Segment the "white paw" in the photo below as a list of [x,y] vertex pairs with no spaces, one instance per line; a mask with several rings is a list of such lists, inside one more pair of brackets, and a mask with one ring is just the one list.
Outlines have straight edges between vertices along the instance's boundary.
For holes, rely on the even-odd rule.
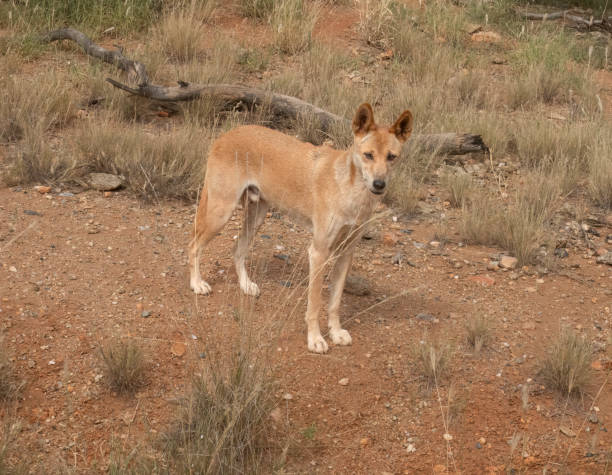
[[197,294],[207,295],[211,293],[211,288],[209,284],[203,280],[199,279],[201,280],[191,281],[191,289]]
[[308,334],[308,347],[309,351],[320,354],[328,352],[328,346],[321,334],[312,336]]
[[348,331],[344,329],[340,328],[341,329],[330,329],[330,334],[332,341],[335,345],[341,345],[345,346],[347,345],[351,345],[352,339]]
[[260,292],[258,285],[251,281],[249,281],[245,284],[241,284],[241,288],[243,292],[247,295],[254,296],[259,296]]

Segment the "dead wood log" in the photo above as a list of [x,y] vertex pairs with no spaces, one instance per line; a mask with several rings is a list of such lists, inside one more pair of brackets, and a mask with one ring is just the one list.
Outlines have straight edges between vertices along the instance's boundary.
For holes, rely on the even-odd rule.
[[[126,58],[120,49],[112,51],[95,44],[85,34],[70,28],[53,31],[44,36],[44,40],[50,42],[67,39],[74,41],[89,55],[116,66],[128,74],[128,80],[133,85],[127,85],[110,78],[106,79],[110,84],[129,93],[161,102],[170,102],[189,101],[204,96],[212,96],[229,105],[241,104],[251,109],[264,106],[275,116],[295,119],[302,116],[310,117],[318,122],[320,129],[325,132],[330,130],[334,124],[350,125],[348,120],[297,98],[249,86],[224,84],[191,84],[180,80],[177,86],[165,86],[150,84],[144,64]],[[457,155],[489,151],[480,135],[449,133],[415,135],[410,140],[418,148],[443,155]]]
[[587,19],[576,14],[571,10],[561,11],[541,14],[537,13],[521,12],[521,14],[524,18],[532,20],[539,20],[543,21],[559,19],[564,19],[573,22],[577,27],[596,28],[612,32],[612,15],[605,18],[596,19],[592,16]]

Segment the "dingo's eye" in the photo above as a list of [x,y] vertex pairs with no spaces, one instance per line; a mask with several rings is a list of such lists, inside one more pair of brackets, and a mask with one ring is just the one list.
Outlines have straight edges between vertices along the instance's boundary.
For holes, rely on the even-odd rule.
[[387,158],[388,161],[393,161],[396,157],[397,159],[397,155],[390,153],[388,153]]
[[369,160],[373,160],[374,158],[372,153],[370,152],[366,152],[365,154],[364,152],[364,157]]

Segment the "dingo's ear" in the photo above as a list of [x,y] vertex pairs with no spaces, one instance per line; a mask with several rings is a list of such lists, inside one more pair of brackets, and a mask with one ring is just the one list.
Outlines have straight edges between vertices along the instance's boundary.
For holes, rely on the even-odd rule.
[[365,104],[360,105],[354,117],[352,124],[353,133],[357,136],[364,135],[376,128],[374,121],[374,119],[372,107],[367,103],[363,103]]
[[412,132],[413,118],[411,113],[409,110],[405,110],[396,121],[390,128],[389,131],[395,135],[399,141],[403,143],[408,139]]

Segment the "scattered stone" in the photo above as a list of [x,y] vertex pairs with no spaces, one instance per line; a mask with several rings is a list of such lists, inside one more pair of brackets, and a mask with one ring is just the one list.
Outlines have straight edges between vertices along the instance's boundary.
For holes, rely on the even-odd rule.
[[284,400],[291,400],[293,399],[293,395],[290,393],[284,393],[286,394],[282,394],[284,395],[282,396]]
[[292,286],[292,282],[290,281],[279,281],[280,285],[284,287],[289,288]]
[[416,317],[417,319],[425,321],[434,321],[435,317],[429,314],[425,313],[420,313],[416,315]]
[[17,271],[16,267],[14,266],[10,266],[9,269],[10,272],[16,273]]
[[518,263],[518,259],[514,257],[510,256],[504,256],[506,255],[502,256],[499,262],[499,266],[502,268],[507,269],[514,269],[517,267]]
[[412,444],[408,444],[407,449],[407,453],[412,453],[416,452],[416,447]]
[[275,254],[272,256],[280,260],[287,261],[289,260],[289,256],[285,254]]
[[387,246],[393,246],[397,243],[398,239],[397,238],[394,234],[390,233],[385,233],[383,236],[383,244]]
[[562,425],[559,428],[560,432],[570,438],[576,437],[576,433],[573,430],[566,426]]
[[434,248],[435,249],[439,248],[441,245],[442,244],[438,241],[434,241],[436,240],[429,242],[430,247]]
[[463,263],[459,261],[455,261],[453,264],[453,267],[456,269],[461,269],[463,267]]
[[112,197],[112,192],[110,191],[105,191],[103,195],[105,198],[109,198]]
[[367,446],[369,444],[370,440],[370,439],[366,437],[367,438],[362,438],[360,441],[360,445],[363,447]]
[[515,272],[513,272],[509,274],[509,278],[512,280],[517,280],[519,278],[519,274]]
[[591,413],[588,419],[590,423],[597,424],[599,421],[597,416],[595,413]]
[[597,263],[602,264],[612,265],[612,251],[609,251],[604,254],[598,257],[596,260]]
[[608,244],[612,244],[612,234],[608,234],[606,237],[606,243]]
[[338,383],[343,386],[347,386],[349,383],[349,378],[346,378],[346,377],[339,380]]
[[449,441],[453,440],[453,436],[451,434],[447,433],[443,434],[443,436],[444,440]]
[[144,310],[143,312],[142,310],[141,317],[143,318],[147,318],[151,316],[151,312],[146,310]]
[[554,251],[554,255],[559,258],[564,259],[562,258],[567,258],[569,255],[567,249],[563,248],[556,248]]
[[41,194],[45,194],[51,192],[51,187],[47,186],[36,186],[34,187],[37,192]]
[[487,275],[474,275],[476,276],[471,276],[470,275],[469,280],[476,282],[486,287],[491,286],[495,284],[495,280],[491,277]]
[[271,239],[271,236],[270,236],[266,234],[262,234],[259,236],[263,239]]
[[476,446],[477,449],[482,449],[482,444],[480,442],[476,442],[475,446]]
[[186,348],[185,344],[181,342],[176,342],[172,344],[171,349],[172,354],[177,357],[181,357],[185,354]]
[[121,187],[124,182],[124,178],[121,176],[105,173],[90,173],[88,177],[88,181],[90,186],[95,189],[99,191],[112,191],[117,189]]
[[363,296],[370,294],[370,286],[367,280],[360,276],[354,275],[349,275],[346,279],[344,290],[344,292],[352,295]]
[[26,210],[28,209],[24,210],[24,214],[32,216],[42,216],[42,214],[36,211],[32,210]]
[[68,192],[62,192],[57,196],[64,197],[73,197],[75,196],[74,193]]
[[32,360],[28,360],[28,364],[27,362],[29,368],[32,369],[36,366],[36,365],[35,361]]
[[495,32],[491,31],[479,31],[471,35],[471,40],[475,42],[494,43],[501,41],[501,35]]
[[497,271],[499,268],[499,262],[497,261],[490,261],[487,265],[487,270],[492,271]]
[[486,443],[486,439],[483,437],[482,436],[479,440],[479,441],[483,447]]

